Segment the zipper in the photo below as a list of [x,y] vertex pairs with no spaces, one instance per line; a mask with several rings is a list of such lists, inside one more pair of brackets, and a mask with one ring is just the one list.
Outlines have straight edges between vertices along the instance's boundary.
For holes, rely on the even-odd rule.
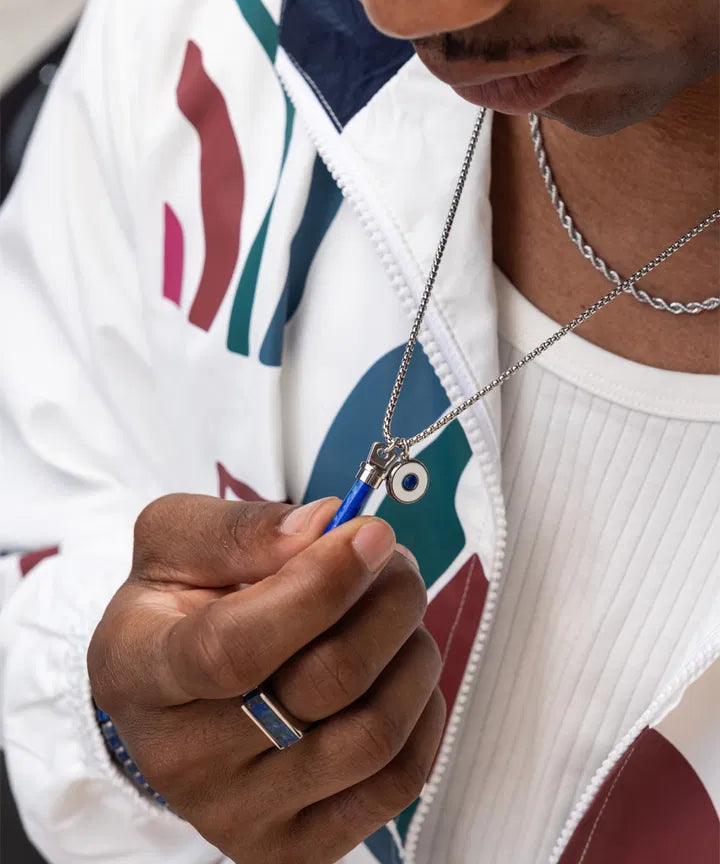
[[686,690],[707,671],[714,662],[720,660],[720,641],[707,648],[698,655],[666,685],[651,703],[649,707],[610,753],[597,771],[573,808],[551,852],[548,864],[557,864],[580,822],[595,799],[601,787],[610,773],[645,728],[652,728],[660,723]]
[[[423,826],[441,789],[451,762],[496,610],[506,548],[506,515],[498,470],[499,452],[493,427],[483,405],[477,402],[465,416],[463,425],[472,449],[479,458],[481,470],[491,498],[495,533],[495,546],[491,570],[488,576],[488,589],[479,627],[434,767],[409,826],[402,857],[406,864],[414,864]],[[392,248],[385,238],[395,230],[380,224],[367,198],[354,183],[350,172],[341,170],[323,140],[321,126],[332,126],[318,100],[316,89],[285,51],[279,47],[274,66],[285,91],[303,120],[310,139],[344,197],[353,209],[382,263],[392,286],[411,319],[422,291],[415,297],[409,286],[414,280],[409,266],[403,266],[397,248]],[[438,311],[429,309],[424,330],[423,346],[445,390],[457,389],[456,377],[445,357],[452,356],[455,361],[454,368],[463,370],[469,382],[470,378],[464,362],[450,338],[442,338],[447,327],[442,319],[434,329],[429,322],[439,317]],[[293,89],[292,76],[299,76],[313,94],[307,99]],[[339,133],[333,125],[331,134],[337,139]],[[494,444],[493,448],[488,447],[488,440]],[[304,103],[298,108],[298,100]]]

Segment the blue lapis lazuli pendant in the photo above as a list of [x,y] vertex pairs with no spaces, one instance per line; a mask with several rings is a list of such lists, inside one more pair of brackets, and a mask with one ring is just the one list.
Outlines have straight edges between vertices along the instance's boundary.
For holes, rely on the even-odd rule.
[[426,467],[418,460],[408,459],[396,450],[388,447],[384,442],[377,442],[371,447],[367,460],[361,464],[356,480],[341,504],[335,516],[324,533],[326,533],[360,514],[372,492],[384,483],[390,496],[400,503],[413,503],[423,497],[429,487],[429,476]]

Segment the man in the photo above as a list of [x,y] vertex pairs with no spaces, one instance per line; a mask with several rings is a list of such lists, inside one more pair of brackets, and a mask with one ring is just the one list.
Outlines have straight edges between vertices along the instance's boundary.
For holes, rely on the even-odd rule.
[[[324,532],[373,441],[382,441],[382,419],[480,104],[489,107],[412,363],[398,401],[392,434],[413,437],[478,390],[613,288],[570,242],[546,188],[566,201],[589,248],[624,276],[632,274],[718,207],[718,8],[716,2],[524,0],[366,0],[365,9],[351,1],[96,2],[89,8],[44,112],[18,185],[0,220],[3,472],[0,546],[24,553],[4,558],[7,600],[2,615],[3,739],[14,789],[30,836],[51,862],[365,862],[715,864],[720,853],[720,386],[716,303],[675,315],[625,293],[497,389],[410,450],[431,474],[426,497],[408,506],[377,490],[361,517]],[[712,224],[636,288],[687,306],[718,294],[718,230]],[[269,699],[257,724],[242,710],[257,687]],[[274,736],[305,733],[288,749],[276,749],[259,726]],[[537,171],[549,159],[559,191]],[[527,112],[543,115],[530,136]]]

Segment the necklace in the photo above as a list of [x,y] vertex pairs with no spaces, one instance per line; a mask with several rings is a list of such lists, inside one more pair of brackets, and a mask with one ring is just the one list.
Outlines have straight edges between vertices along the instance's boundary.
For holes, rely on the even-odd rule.
[[[577,228],[556,185],[545,148],[539,115],[529,114],[529,121],[531,138],[542,178],[555,210],[570,239],[584,257],[611,282],[619,286],[623,281],[619,274],[600,257]],[[676,315],[686,313],[695,314],[720,308],[720,297],[710,296],[702,301],[690,301],[685,303],[678,301],[667,301],[660,297],[652,296],[632,283],[628,285],[623,290],[638,301],[647,303],[655,309],[670,312]],[[720,210],[715,210],[712,215],[716,220],[720,215]]]
[[[413,503],[424,495],[429,485],[428,470],[419,460],[410,458],[409,448],[445,426],[621,294],[629,291],[642,279],[708,227],[720,218],[720,209],[716,210],[628,278],[620,281],[607,293],[571,321],[562,327],[473,395],[449,411],[432,424],[409,438],[394,437],[391,428],[394,414],[439,270],[486,114],[483,107],[478,113],[461,167],[460,173],[418,308],[389,399],[382,425],[384,441],[373,443],[367,458],[361,465],[355,482],[343,501],[326,532],[358,515],[373,490],[385,483],[388,493],[399,503]],[[562,210],[563,218],[570,219],[552,181],[552,176],[547,168],[547,176],[559,202],[558,211]],[[585,255],[585,246],[594,257],[589,260],[601,261],[577,231]],[[666,302],[658,298],[649,298],[643,302]],[[539,159],[547,167],[547,158]],[[679,311],[693,311],[685,308]]]

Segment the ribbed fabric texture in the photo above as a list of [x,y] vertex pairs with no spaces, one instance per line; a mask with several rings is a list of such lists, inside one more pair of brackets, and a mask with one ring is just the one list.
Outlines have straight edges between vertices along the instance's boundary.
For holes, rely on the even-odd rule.
[[[504,587],[445,800],[443,824],[434,849],[452,849],[446,864],[541,864],[547,860],[570,811],[603,759],[646,709],[668,665],[678,661],[689,638],[701,624],[708,599],[720,592],[720,423],[667,417],[648,410],[641,412],[597,394],[607,389],[600,381],[610,355],[571,335],[560,356],[574,384],[536,362],[504,385],[502,455],[508,524]],[[544,316],[506,284],[501,305],[501,331],[521,344]],[[692,407],[694,383],[703,384],[697,416],[708,417],[709,376],[667,374],[667,385]],[[501,360],[504,369],[537,342],[515,346],[502,339]],[[643,367],[612,357],[614,373],[626,365],[628,380],[642,383]],[[649,370],[656,392],[659,370]]]

